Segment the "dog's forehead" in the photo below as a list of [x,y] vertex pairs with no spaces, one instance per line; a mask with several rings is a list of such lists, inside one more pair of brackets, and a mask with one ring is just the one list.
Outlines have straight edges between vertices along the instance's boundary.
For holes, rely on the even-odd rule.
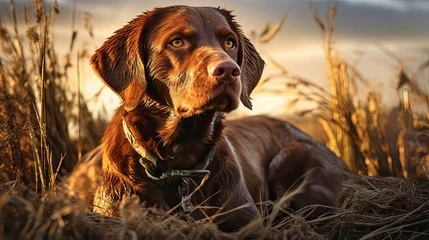
[[[216,26],[221,25],[228,26],[228,24],[225,18],[217,9],[205,7],[201,7],[199,8],[197,7],[192,9],[195,11],[188,11],[189,15],[189,19],[190,21],[206,25],[212,26]],[[186,15],[188,14],[184,13],[182,14]]]
[[180,9],[173,14],[169,14],[166,18],[163,19],[159,30],[173,30],[177,28],[183,29],[186,28],[195,32],[200,33],[203,29],[208,33],[214,33],[220,29],[227,29],[231,30],[229,25],[227,21],[223,15],[219,11],[214,8],[204,7],[188,7]]

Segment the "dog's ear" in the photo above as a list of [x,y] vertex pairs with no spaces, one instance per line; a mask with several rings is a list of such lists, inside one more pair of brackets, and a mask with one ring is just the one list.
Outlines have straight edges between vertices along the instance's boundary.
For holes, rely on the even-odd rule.
[[107,39],[101,47],[97,50],[90,60],[94,70],[107,86],[120,97],[126,110],[131,111],[139,104],[146,90],[146,83],[144,67],[144,63],[142,58],[144,50],[143,30],[147,19],[147,15],[140,15],[122,28],[116,31],[113,36]]
[[234,17],[229,10],[222,9],[218,8],[217,10],[225,17],[233,31],[235,31],[238,36],[239,40],[238,63],[241,68],[241,72],[242,90],[240,98],[241,101],[247,108],[252,109],[252,105],[250,95],[251,93],[258,83],[261,77],[265,63],[258,53],[253,45],[248,38],[244,35],[240,25],[235,21]]
[[238,61],[241,67],[242,73],[241,80],[242,78],[242,90],[240,98],[242,102],[247,108],[252,109],[252,105],[250,95],[251,93],[257,85],[261,77],[265,63],[247,37],[239,30],[240,45],[239,52],[239,57]]

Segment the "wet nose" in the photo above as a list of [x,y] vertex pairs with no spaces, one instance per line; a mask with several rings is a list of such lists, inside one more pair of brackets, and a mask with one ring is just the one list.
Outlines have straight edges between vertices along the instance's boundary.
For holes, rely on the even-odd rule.
[[229,81],[232,82],[238,79],[238,78],[240,74],[241,73],[240,68],[235,62],[231,61],[219,61],[211,63],[208,67],[208,71],[210,76],[214,78],[218,81],[223,82]]

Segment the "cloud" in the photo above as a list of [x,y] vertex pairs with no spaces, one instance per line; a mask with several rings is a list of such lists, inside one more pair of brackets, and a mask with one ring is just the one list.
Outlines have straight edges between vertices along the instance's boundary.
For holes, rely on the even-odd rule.
[[425,1],[407,1],[387,0],[345,0],[343,1],[351,4],[362,5],[368,5],[376,7],[386,8],[395,10],[400,11],[416,10],[429,11],[429,2]]

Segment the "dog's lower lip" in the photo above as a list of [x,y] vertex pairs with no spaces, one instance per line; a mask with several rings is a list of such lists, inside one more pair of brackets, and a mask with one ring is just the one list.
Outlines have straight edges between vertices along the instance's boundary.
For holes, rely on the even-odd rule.
[[[178,114],[184,118],[187,118],[215,111],[216,107],[220,107],[223,109],[230,109],[233,101],[232,98],[234,97],[226,91],[221,91],[220,93],[216,95],[199,108],[193,110],[184,108],[179,108],[176,110],[177,114]],[[220,105],[219,102],[224,98],[226,98]]]
[[229,112],[235,109],[234,99],[238,97],[233,84],[220,84],[216,86],[212,91],[211,98],[203,104],[198,107],[194,107],[185,105],[179,106],[175,111],[175,113],[183,118],[187,118],[206,113],[206,112],[213,111],[217,110],[223,112]]
[[211,109],[216,107],[216,100],[222,98],[228,98],[228,106],[230,106],[235,93],[229,86],[222,85],[215,88],[213,92],[213,97],[204,104],[201,108],[202,109],[208,108]]

